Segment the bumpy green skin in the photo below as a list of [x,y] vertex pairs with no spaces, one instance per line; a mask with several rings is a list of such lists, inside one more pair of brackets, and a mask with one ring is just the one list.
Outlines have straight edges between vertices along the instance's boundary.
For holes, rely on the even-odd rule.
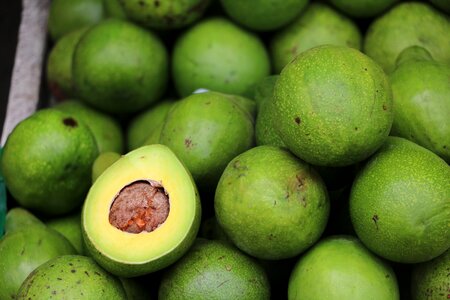
[[127,132],[127,140],[128,150],[133,150],[143,145],[147,138],[151,135],[155,128],[159,126],[159,124],[163,123],[169,111],[172,106],[173,102],[167,100],[162,102],[161,102],[145,111],[141,113],[132,119],[128,127]]
[[255,127],[255,137],[257,145],[271,145],[285,148],[286,147],[284,143],[276,130],[274,124],[278,121],[274,118],[273,109],[274,104],[273,95],[276,81],[280,75],[278,75],[268,77],[257,86],[255,94],[255,100],[258,105],[258,112]]
[[26,228],[29,226],[41,227],[45,227],[45,224],[31,213],[27,210],[20,207],[17,207],[10,209],[6,215],[5,224],[5,233],[9,233]]
[[380,14],[394,4],[400,0],[330,0],[330,2],[340,10],[345,13],[353,17],[362,18],[367,18],[376,16]]
[[263,269],[253,260],[240,252],[235,248],[225,243],[217,241],[209,241],[198,239],[194,245],[184,257],[169,269],[165,272],[160,286],[158,299],[163,300],[183,300],[196,299],[200,300],[239,299],[257,299],[262,300],[270,298],[270,286],[266,275]]
[[123,150],[124,138],[120,124],[112,117],[94,109],[78,101],[69,100],[55,106],[55,108],[73,116],[84,122],[86,126],[88,126],[95,138],[100,153],[111,151],[122,153]]
[[191,28],[177,40],[172,57],[172,70],[176,89],[181,96],[187,96],[199,88],[204,88],[219,92],[243,95],[249,92],[250,88],[270,73],[270,63],[269,56],[263,44],[257,36],[240,28],[226,19],[216,18],[203,21]]
[[423,59],[415,59],[412,57],[401,59],[405,55],[410,56],[414,54],[409,55],[408,51],[415,51],[415,48],[407,48],[402,53],[399,58],[402,62],[390,76],[390,80],[392,88],[395,109],[394,112],[394,120],[391,134],[408,139],[432,151],[450,163],[450,86],[449,82],[450,74],[450,66],[444,65],[431,60]]
[[148,286],[143,284],[142,282],[138,282],[138,280],[133,278],[119,278],[125,291],[127,296],[127,300],[149,300],[151,299],[149,293]]
[[199,19],[202,15],[210,2],[210,0],[130,0],[120,0],[126,14],[130,19],[147,27],[159,29],[172,29],[184,27]]
[[5,145],[1,162],[1,166],[6,185],[13,196],[23,207],[52,215],[65,214],[81,204],[90,186],[90,174],[92,165],[98,154],[97,144],[90,130],[78,119],[55,109],[44,109],[36,113],[19,123],[8,137]]
[[93,25],[101,21],[104,17],[103,0],[53,0],[51,3],[49,15],[48,26],[50,34],[53,40],[57,40],[66,34],[70,33],[72,31],[88,26]]
[[92,182],[95,182],[98,177],[110,166],[115,162],[120,159],[121,155],[119,153],[113,152],[105,152],[101,154],[100,154],[94,162],[93,166],[92,167]]
[[392,100],[392,93],[387,77],[379,65],[358,50],[346,47],[326,45],[311,49],[301,54],[283,70],[276,84],[274,94],[274,110],[275,128],[286,146],[297,156],[314,165],[327,166],[344,166],[353,164],[363,160],[368,157],[380,147],[388,135],[393,121]]
[[54,298],[63,299],[98,299],[127,300],[126,294],[119,279],[108,273],[100,267],[90,258],[77,255],[64,255],[51,260],[37,268],[23,283],[17,296],[17,300],[29,300],[27,299],[45,300]]
[[229,163],[222,176],[217,187],[215,197],[215,210],[217,221],[236,246],[243,251],[255,257],[266,259],[282,259],[296,256],[317,241],[325,228],[329,213],[329,203],[326,188],[319,175],[307,164],[299,160],[287,151],[271,146],[261,146],[251,149],[238,156]]
[[448,33],[450,30],[450,21],[446,16],[429,5],[425,3],[413,2],[408,2],[399,4],[373,22],[368,29],[366,34],[363,48],[365,53],[379,63],[387,73],[391,73],[395,68],[395,62],[397,57],[401,51],[410,46],[416,45],[427,49],[437,61],[450,65],[450,36]]
[[275,72],[280,73],[283,68],[297,56],[301,53],[314,47],[326,44],[338,45],[351,47],[356,49],[360,49],[362,40],[361,34],[358,28],[354,22],[328,6],[320,3],[313,3],[291,24],[274,35],[270,45],[270,50]]
[[108,17],[122,19],[127,19],[126,13],[125,12],[120,2],[120,0],[103,0],[104,9],[105,11],[105,15]]
[[248,0],[244,1],[228,0],[221,0],[222,5],[227,14],[236,22],[253,30],[264,31],[277,29],[289,23],[304,9],[308,2],[308,0],[287,0],[283,1],[273,0]]
[[449,2],[446,0],[430,0],[434,5],[445,12],[450,13],[450,2]]
[[76,254],[76,250],[73,247],[70,242],[57,232],[49,228],[42,226],[30,225],[24,224],[23,229],[7,233],[0,241],[0,281],[2,284],[0,290],[0,299],[14,299],[20,287],[23,282],[31,272],[42,264],[53,258],[63,255]]
[[403,263],[416,263],[430,260],[441,254],[450,247],[450,232],[448,224],[450,217],[450,167],[440,158],[430,151],[405,139],[396,137],[389,137],[385,144],[360,172],[354,182],[350,197],[350,214],[355,231],[364,244],[375,253],[390,260]]
[[72,60],[74,51],[76,46],[83,35],[89,28],[85,27],[71,32],[59,39],[49,54],[47,64],[47,80],[51,93],[58,99],[64,99],[68,97],[74,96],[72,80]]
[[288,300],[308,300],[321,299],[325,300],[342,299],[363,300],[367,299],[378,300],[395,300],[400,299],[395,273],[388,265],[365,248],[356,238],[349,236],[332,236],[320,242],[300,258],[292,273],[289,281]]
[[81,228],[81,217],[80,213],[69,216],[51,220],[45,223],[47,226],[55,230],[65,237],[72,244],[79,254],[83,254],[85,248]]
[[412,270],[411,288],[412,288],[411,294],[413,300],[426,300],[430,299],[437,300],[444,300],[449,299],[450,291],[449,271],[450,269],[450,250],[447,250],[444,254],[430,261],[420,264],[414,266]]
[[200,94],[194,94],[180,101],[169,113],[161,131],[160,143],[168,146],[187,167],[198,185],[202,187],[215,187],[226,165],[237,155],[252,147],[254,142],[254,126],[252,120],[247,111],[233,101],[226,95],[214,92],[207,92]]
[[165,48],[157,36],[146,30],[123,20],[115,19],[109,19],[95,26],[84,35],[76,48],[73,59],[73,79],[77,96],[87,103],[105,112],[122,114],[136,112],[156,101],[161,96],[165,89],[168,77],[168,56]]

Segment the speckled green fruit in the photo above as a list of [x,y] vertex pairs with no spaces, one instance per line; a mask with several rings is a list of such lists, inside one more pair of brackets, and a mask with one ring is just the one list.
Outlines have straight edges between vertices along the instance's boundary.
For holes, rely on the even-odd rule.
[[52,0],[50,7],[48,25],[50,34],[53,40],[57,40],[66,34],[83,27],[93,25],[101,21],[104,17],[104,9],[102,0]]
[[172,69],[176,89],[181,96],[187,96],[199,88],[205,88],[214,91],[240,95],[248,93],[254,84],[270,74],[270,62],[268,54],[263,44],[257,36],[242,29],[227,19],[215,18],[200,22],[181,35],[176,42],[172,58]]
[[47,226],[58,232],[62,235],[72,244],[79,254],[83,254],[85,248],[81,228],[81,217],[80,212],[72,215],[56,219],[52,219],[46,222]]
[[77,255],[64,255],[51,260],[37,268],[23,283],[17,296],[17,300],[26,300],[30,299],[41,300],[45,300],[54,298],[61,299],[94,299],[127,300],[126,294],[119,279],[108,273],[96,264],[91,258]]
[[115,162],[120,159],[121,155],[119,153],[113,152],[104,152],[97,157],[92,167],[92,182],[95,182],[100,175]]
[[41,227],[45,227],[45,224],[30,212],[24,208],[18,207],[10,209],[6,215],[5,224],[5,233],[9,233],[26,228],[29,226]]
[[302,53],[283,70],[275,86],[273,117],[277,120],[274,124],[279,135],[290,151],[307,162],[316,165],[336,167],[350,165],[366,159],[380,147],[388,135],[393,121],[392,100],[391,88],[386,75],[378,64],[358,50],[346,47],[326,45],[314,48]]
[[125,12],[120,2],[120,0],[103,0],[103,2],[105,13],[107,17],[122,19],[127,19],[126,13]]
[[233,96],[215,92],[207,92],[200,94],[194,94],[182,100],[169,112],[162,129],[160,139],[160,143],[169,147],[188,168],[198,185],[213,187],[217,184],[219,178],[229,161],[239,154],[252,147],[254,138],[254,126],[251,118],[247,111],[233,101]]
[[83,122],[91,131],[96,141],[100,153],[111,151],[122,153],[124,146],[124,137],[119,123],[113,118],[82,103],[83,102],[69,100],[55,106],[53,107],[73,116]]
[[72,210],[81,204],[90,186],[90,174],[92,165],[98,154],[97,144],[89,128],[76,118],[55,109],[44,109],[35,113],[18,124],[8,137],[3,152],[1,167],[7,188],[20,205],[26,208],[52,215],[64,214]]
[[73,80],[77,96],[87,103],[105,112],[121,114],[137,112],[159,99],[166,87],[168,76],[168,56],[163,44],[156,35],[131,23],[117,19],[109,19],[91,28],[83,37],[76,48],[73,59]]
[[450,2],[446,0],[430,0],[434,5],[443,11],[447,13],[450,13]]
[[394,4],[400,0],[330,0],[330,2],[340,10],[345,13],[353,17],[362,18],[367,18],[376,16],[380,14]]
[[68,240],[54,230],[42,226],[28,225],[24,224],[24,227],[20,230],[8,233],[0,240],[0,281],[2,284],[0,290],[0,300],[14,299],[22,283],[32,271],[44,263],[51,259],[61,255],[76,254],[76,251]]
[[370,300],[395,300],[400,299],[395,273],[388,265],[365,248],[356,238],[349,236],[332,236],[318,243],[304,255],[300,258],[293,271],[289,281],[288,300],[313,300],[317,299],[330,300],[335,299]]
[[50,52],[47,62],[47,80],[51,93],[59,100],[74,96],[72,77],[72,60],[74,51],[76,46],[83,35],[88,30],[87,26],[64,35],[54,46]]
[[437,61],[450,65],[450,36],[448,33],[450,30],[450,20],[445,15],[426,3],[412,2],[408,2],[399,4],[373,22],[369,27],[365,37],[364,46],[364,52],[371,57],[381,65],[388,74],[395,69],[395,62],[399,53],[407,47],[416,45],[427,49]]
[[448,162],[450,162],[450,88],[449,80],[450,76],[450,66],[439,63],[431,59],[428,52],[420,53],[426,49],[414,46],[404,50],[399,57],[401,63],[397,68],[390,76],[390,80],[392,88],[395,109],[394,112],[394,120],[391,134],[408,139],[434,152]]
[[415,265],[412,269],[411,289],[412,288],[411,294],[413,300],[426,300],[430,299],[437,300],[444,300],[449,299],[450,291],[450,282],[449,278],[450,262],[450,250],[447,250],[444,254],[430,261]]
[[287,151],[276,147],[268,146],[260,146],[251,149],[234,158],[228,165],[220,179],[216,191],[214,204],[217,221],[236,246],[243,251],[255,257],[266,259],[283,259],[298,255],[317,241],[320,237],[326,225],[329,213],[329,203],[326,188],[319,175],[307,164],[299,160]]
[[270,0],[249,0],[245,1],[233,0],[221,0],[222,5],[227,14],[235,21],[240,24],[253,30],[264,31],[277,29],[291,22],[304,8],[307,4],[309,0],[288,0],[284,1]]
[[198,239],[194,245],[187,254],[164,274],[159,290],[158,299],[162,300],[181,299],[215,300],[240,299],[257,299],[259,300],[270,299],[270,287],[264,270],[253,260],[240,252],[235,248],[227,244],[221,242]]
[[124,10],[130,19],[147,27],[159,29],[171,29],[184,27],[192,23],[201,17],[208,6],[210,0],[120,0]]
[[450,217],[450,167],[439,157],[430,151],[405,139],[396,137],[389,137],[387,141],[360,172],[354,182],[350,197],[350,212],[353,225],[358,236],[367,247],[378,255],[393,261],[404,263],[417,263],[430,260],[440,255],[450,247],[450,228],[448,224]]
[[146,140],[159,125],[163,123],[171,107],[174,102],[167,100],[159,103],[145,111],[133,118],[128,126],[127,133],[127,144],[129,150],[133,150],[143,145]]
[[283,68],[297,56],[301,53],[317,46],[328,44],[346,46],[360,50],[362,38],[360,31],[354,22],[328,6],[320,3],[313,3],[291,24],[275,34],[270,43],[270,50],[275,72],[280,73]]

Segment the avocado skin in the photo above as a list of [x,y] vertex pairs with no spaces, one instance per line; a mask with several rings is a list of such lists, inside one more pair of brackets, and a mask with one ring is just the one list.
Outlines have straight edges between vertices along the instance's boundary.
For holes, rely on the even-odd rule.
[[8,210],[5,221],[5,233],[10,233],[14,231],[20,230],[28,226],[45,227],[45,224],[30,212],[22,207],[16,207]]

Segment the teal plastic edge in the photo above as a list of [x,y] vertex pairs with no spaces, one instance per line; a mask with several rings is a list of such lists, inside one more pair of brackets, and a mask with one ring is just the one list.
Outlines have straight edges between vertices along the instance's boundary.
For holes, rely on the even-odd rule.
[[[6,203],[6,190],[3,176],[0,169],[0,238],[2,235],[3,237],[6,214],[6,208],[7,210]],[[2,156],[3,148],[0,148],[0,161]]]

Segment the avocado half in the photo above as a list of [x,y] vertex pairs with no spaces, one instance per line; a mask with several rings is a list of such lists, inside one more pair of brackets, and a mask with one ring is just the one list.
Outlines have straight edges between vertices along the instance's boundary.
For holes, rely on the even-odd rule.
[[89,192],[83,208],[82,217],[83,235],[90,254],[100,265],[113,274],[124,277],[138,276],[159,270],[173,263],[185,253],[192,244],[199,228],[201,212],[200,201],[196,186],[190,173],[171,150],[166,146],[155,144],[139,148],[123,156],[106,170],[95,182]]

